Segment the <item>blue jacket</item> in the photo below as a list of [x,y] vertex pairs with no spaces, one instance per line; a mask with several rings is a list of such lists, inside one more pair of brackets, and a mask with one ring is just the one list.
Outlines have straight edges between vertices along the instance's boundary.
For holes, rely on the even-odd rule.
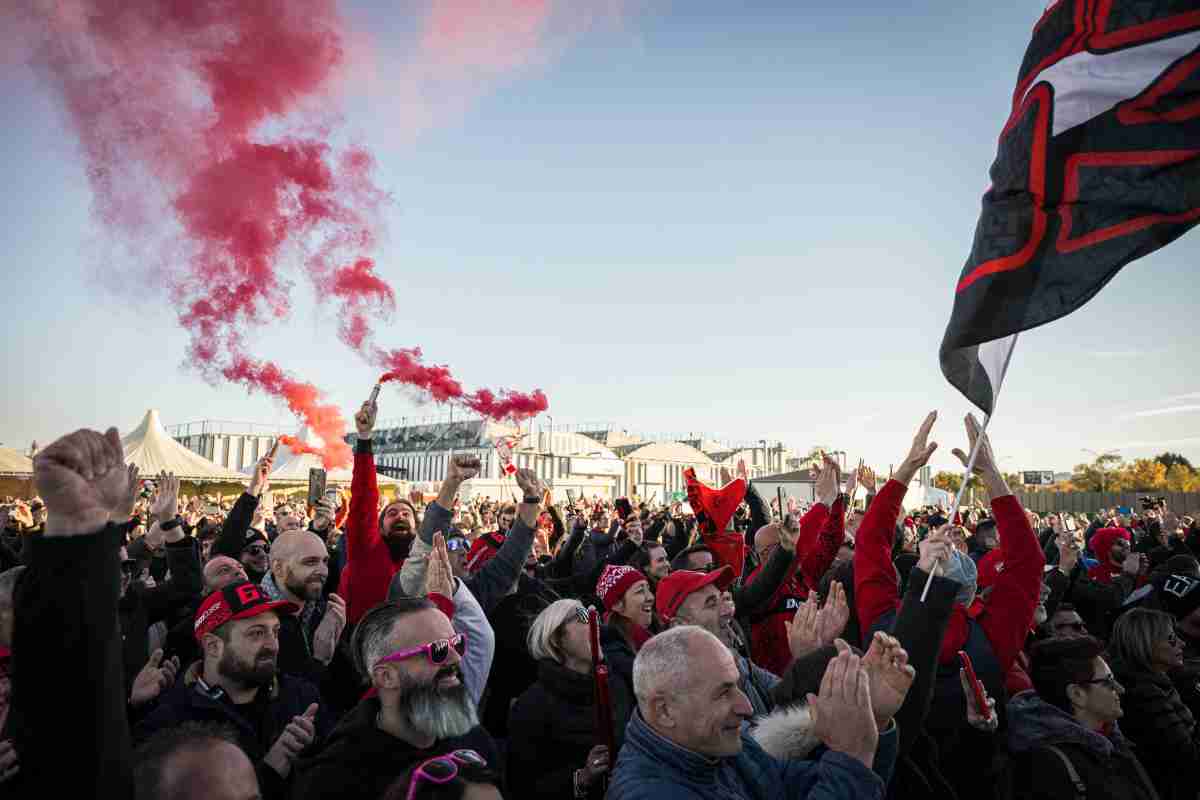
[[742,750],[737,756],[717,759],[708,758],[674,744],[652,730],[636,710],[629,723],[608,794],[608,800],[773,800],[779,798],[811,798],[815,800],[883,798],[897,757],[898,738],[895,726],[880,736],[873,771],[842,753],[827,751],[816,761],[797,760],[781,761],[768,754],[744,731],[742,737]]

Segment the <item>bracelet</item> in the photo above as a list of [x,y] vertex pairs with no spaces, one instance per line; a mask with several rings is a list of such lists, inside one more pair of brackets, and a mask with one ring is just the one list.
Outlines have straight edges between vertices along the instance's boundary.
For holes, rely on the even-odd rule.
[[160,527],[164,532],[172,530],[177,527],[181,527],[182,523],[178,517],[176,517],[164,523],[160,523]]
[[531,504],[540,505],[541,499],[537,497],[526,496],[522,498],[522,503],[527,504]]

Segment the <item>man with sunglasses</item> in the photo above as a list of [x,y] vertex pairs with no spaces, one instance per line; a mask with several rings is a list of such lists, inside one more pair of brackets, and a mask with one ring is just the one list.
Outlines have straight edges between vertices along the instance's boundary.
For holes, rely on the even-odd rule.
[[477,709],[463,683],[461,664],[471,642],[468,636],[456,631],[444,613],[429,599],[405,598],[376,606],[359,621],[352,645],[360,670],[368,677],[375,695],[364,698],[336,727],[323,750],[310,760],[300,764],[292,797],[296,800],[337,797],[341,800],[376,800],[394,780],[412,766],[439,755],[458,750],[473,750],[489,763],[498,764],[496,745],[479,723]]
[[248,489],[240,495],[221,525],[220,531],[210,550],[213,555],[224,555],[237,559],[243,566],[250,580],[255,583],[261,582],[269,569],[270,540],[265,532],[257,529],[253,525],[262,494],[269,487],[268,477],[275,459],[268,453],[256,463]]

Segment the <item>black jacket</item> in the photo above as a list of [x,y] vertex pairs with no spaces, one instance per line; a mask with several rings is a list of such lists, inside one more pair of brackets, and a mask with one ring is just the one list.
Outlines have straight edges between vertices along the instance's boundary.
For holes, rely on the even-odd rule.
[[428,750],[418,750],[407,743],[377,728],[375,721],[381,706],[377,698],[366,698],[347,715],[329,736],[324,747],[313,758],[303,759],[295,765],[291,797],[295,800],[323,800],[330,798],[345,800],[378,800],[390,784],[415,762],[459,749],[474,749],[491,765],[499,766],[495,744],[486,731],[478,726],[463,737],[440,741]]
[[14,596],[15,624],[11,667],[13,691],[9,716],[0,739],[12,739],[19,754],[20,773],[0,788],[5,798],[92,797],[103,786],[105,798],[132,798],[131,755],[117,618],[120,571],[118,550],[124,543],[124,528],[110,524],[95,534],[63,538],[36,537],[30,544],[30,564],[18,583]]
[[[236,730],[239,746],[255,764],[263,796],[267,798],[285,796],[287,782],[262,760],[294,716],[302,715],[311,703],[321,704],[319,692],[311,683],[292,676],[280,675],[274,682],[265,696],[260,692],[253,703],[262,703],[262,725],[255,724],[245,707],[235,705],[222,693],[218,696],[205,692],[198,682],[182,679],[160,698],[157,707],[136,726],[134,732],[135,742],[140,743],[158,731],[189,721],[227,723]],[[314,751],[333,723],[328,714],[319,709],[315,721],[317,740],[310,749]]]
[[202,589],[202,569],[196,544],[193,539],[186,537],[178,542],[165,544],[166,561],[171,574],[170,578],[147,590],[140,582],[132,582],[119,603],[119,613],[126,693],[130,690],[137,675],[148,661],[148,628],[160,621],[173,625],[193,607]]
[[[594,683],[592,676],[573,672],[553,660],[538,662],[538,680],[518,698],[511,711],[508,727],[509,736],[508,769],[510,795],[515,798],[539,798],[553,800],[573,797],[573,772],[584,767],[588,751],[601,742],[597,739],[595,725]],[[618,751],[623,743],[625,726],[633,709],[632,691],[618,675],[610,674],[609,686],[613,709],[615,743]],[[589,797],[602,797],[601,783],[595,782]],[[610,754],[613,763],[617,754]]]
[[1061,758],[1046,746],[1051,745],[1057,748],[1068,758],[1086,789],[1087,797],[1109,800],[1158,800],[1154,788],[1118,725],[1107,735],[1086,729],[1066,712],[1045,702],[1033,690],[1016,695],[1008,706],[1008,743],[1011,787],[1014,800],[1071,800],[1079,795]]
[[1195,800],[1200,782],[1200,728],[1167,675],[1134,669],[1114,658],[1109,665],[1126,692],[1122,699],[1124,715],[1120,723],[1124,733],[1135,746],[1140,760],[1153,779],[1162,800]]

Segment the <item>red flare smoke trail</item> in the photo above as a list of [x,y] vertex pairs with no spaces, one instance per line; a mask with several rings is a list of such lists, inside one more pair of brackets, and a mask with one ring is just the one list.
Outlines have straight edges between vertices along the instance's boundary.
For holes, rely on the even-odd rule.
[[[349,464],[344,420],[316,386],[250,354],[247,341],[253,328],[289,315],[291,282],[280,272],[284,261],[299,262],[321,296],[333,296],[339,304],[339,338],[394,379],[426,391],[438,402],[456,402],[491,418],[525,418],[547,408],[544,394],[481,390],[468,394],[446,367],[423,365],[419,348],[386,350],[373,343],[373,322],[395,311],[395,295],[363,254],[375,245],[376,214],[386,198],[372,181],[373,158],[360,148],[335,148],[320,107],[330,104],[331,79],[344,60],[345,29],[334,0],[78,0],[72,3],[18,1],[2,13],[38,32],[31,62],[63,100],[67,117],[80,139],[97,218],[144,262],[150,252],[155,283],[165,283],[190,335],[190,362],[211,380],[222,378],[281,399],[326,443],[322,456],[327,467]],[[490,75],[526,63],[545,26],[552,0],[433,0],[419,44],[418,63],[443,66],[455,78]]]
[[281,435],[278,440],[282,445],[287,446],[294,454],[306,454],[310,453],[318,455],[324,455],[324,451],[320,449],[303,442],[297,438],[289,435]]

